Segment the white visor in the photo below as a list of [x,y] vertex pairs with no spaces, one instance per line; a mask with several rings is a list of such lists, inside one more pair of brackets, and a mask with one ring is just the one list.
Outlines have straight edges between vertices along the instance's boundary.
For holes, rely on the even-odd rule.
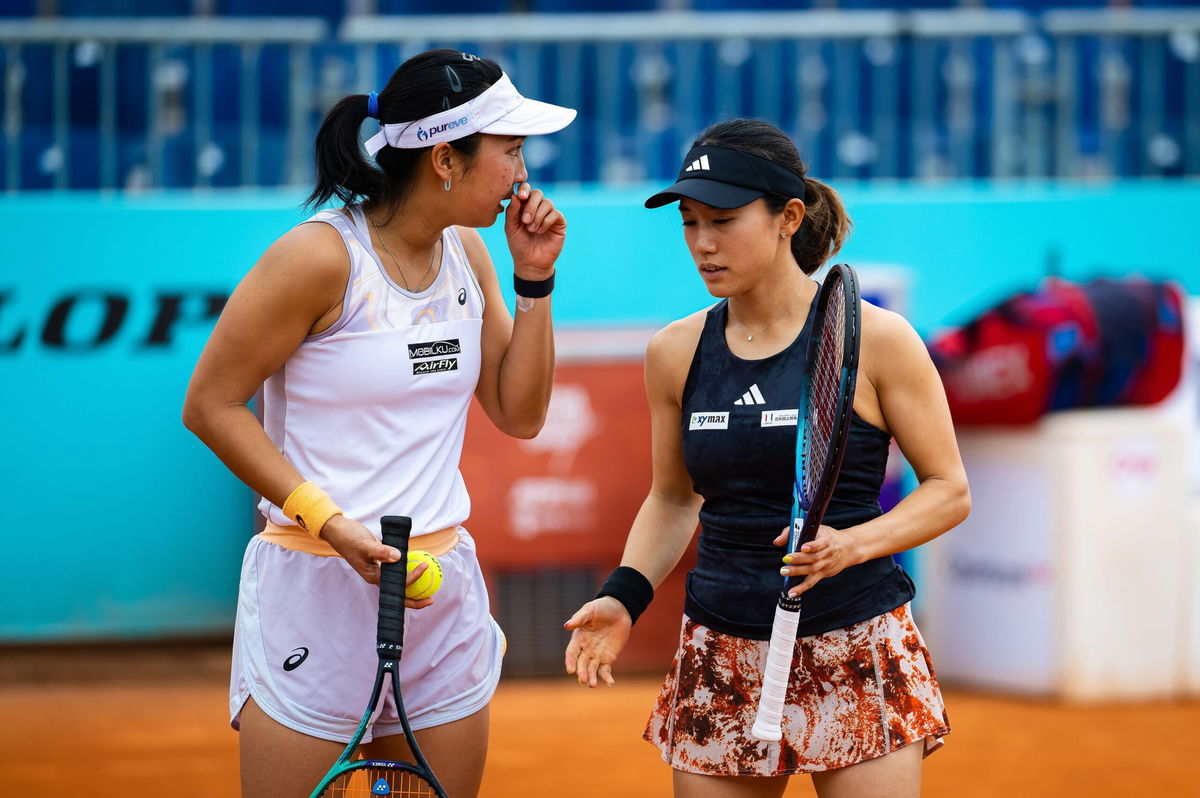
[[497,135],[526,136],[553,133],[567,126],[576,116],[576,110],[525,98],[516,89],[506,74],[478,96],[464,104],[415,121],[381,124],[380,130],[365,143],[366,150],[372,157],[385,146],[407,149],[417,149],[459,139],[478,132]]

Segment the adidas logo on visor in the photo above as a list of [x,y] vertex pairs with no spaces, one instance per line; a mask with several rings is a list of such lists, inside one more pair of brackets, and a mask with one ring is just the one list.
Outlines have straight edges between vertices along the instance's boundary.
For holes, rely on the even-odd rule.
[[764,398],[757,384],[753,384],[745,394],[739,399],[734,402],[734,406],[762,405],[766,403]]
[[703,170],[710,170],[709,159],[707,153],[689,164],[684,171],[689,172]]

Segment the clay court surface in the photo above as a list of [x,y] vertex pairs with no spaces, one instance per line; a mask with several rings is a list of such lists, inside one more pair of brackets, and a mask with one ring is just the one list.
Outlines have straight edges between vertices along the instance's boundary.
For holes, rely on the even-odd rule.
[[[11,649],[0,654],[0,795],[17,797],[86,795],[92,798],[169,795],[176,798],[237,796],[237,740],[226,719],[225,647],[217,645],[158,650],[97,651],[64,649],[30,655]],[[924,795],[936,798],[987,796],[1195,796],[1195,766],[1200,755],[1200,701],[1079,707],[947,689],[947,700],[954,729],[945,748],[927,760]],[[640,732],[657,687],[657,678],[643,675],[622,677],[614,689],[585,690],[569,679],[503,680],[492,706],[494,730],[482,798],[538,796],[670,796],[670,774],[654,748],[640,740]],[[796,778],[787,796],[813,796],[807,778]]]

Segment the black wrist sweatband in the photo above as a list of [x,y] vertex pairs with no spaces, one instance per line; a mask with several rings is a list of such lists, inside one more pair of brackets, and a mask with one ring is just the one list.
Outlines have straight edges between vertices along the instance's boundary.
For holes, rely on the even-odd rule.
[[514,286],[516,294],[519,296],[531,299],[542,298],[550,295],[554,287],[554,281],[555,275],[552,273],[547,279],[537,281],[527,280],[514,275]]
[[610,596],[618,600],[628,611],[634,624],[654,597],[654,585],[640,572],[632,567],[618,566],[609,576],[595,598]]

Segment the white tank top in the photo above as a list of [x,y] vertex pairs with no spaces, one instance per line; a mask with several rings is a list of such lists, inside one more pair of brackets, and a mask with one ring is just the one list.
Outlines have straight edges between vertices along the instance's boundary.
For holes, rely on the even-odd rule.
[[[469,516],[470,502],[459,468],[468,408],[479,377],[484,298],[457,232],[451,227],[443,232],[441,266],[430,288],[415,295],[391,281],[371,245],[367,220],[358,206],[347,208],[353,220],[340,211],[324,210],[306,221],[328,223],[340,232],[350,256],[350,273],[340,317],[328,330],[307,337],[282,367],[264,382],[262,420],[268,436],[300,474],[326,491],[348,516],[379,534],[381,515],[412,516],[414,536],[459,525]],[[293,525],[277,506],[263,498],[258,507],[271,523]]]

